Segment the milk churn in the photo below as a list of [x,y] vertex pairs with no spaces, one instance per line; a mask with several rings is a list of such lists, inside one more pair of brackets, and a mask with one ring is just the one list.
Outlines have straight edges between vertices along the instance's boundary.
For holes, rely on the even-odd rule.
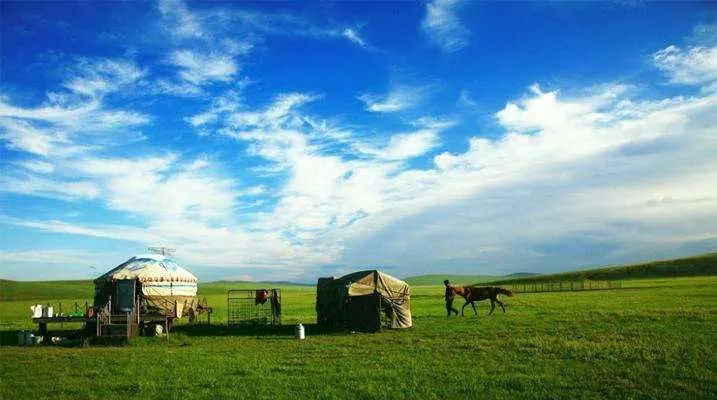
[[305,339],[305,331],[304,326],[300,323],[295,326],[295,338],[300,340]]

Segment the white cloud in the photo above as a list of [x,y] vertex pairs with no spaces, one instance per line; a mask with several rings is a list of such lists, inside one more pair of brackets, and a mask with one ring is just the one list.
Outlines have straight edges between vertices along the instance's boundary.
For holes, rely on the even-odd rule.
[[671,45],[653,54],[653,59],[658,68],[668,75],[672,83],[693,85],[714,82],[717,78],[717,47],[706,47],[698,46],[685,49]]
[[244,194],[248,196],[258,196],[266,193],[268,189],[265,186],[261,185],[257,185],[251,187],[246,190]]
[[367,43],[360,37],[359,32],[352,28],[346,28],[340,33],[346,38],[353,43],[359,46],[359,47],[366,48],[368,47]]
[[345,39],[356,45],[365,49],[371,48],[361,36],[359,31],[355,28],[349,27],[338,27],[329,21],[323,22],[318,22],[294,13],[277,12],[263,13],[244,9],[236,10],[222,10],[220,15],[213,15],[214,20],[222,20],[236,32],[238,30],[248,36],[263,35],[270,35],[299,37],[322,40]]
[[206,110],[200,113],[184,118],[184,120],[195,128],[199,128],[216,123],[219,119],[219,116],[238,109],[241,104],[241,97],[237,91],[230,90],[219,96],[214,98],[210,107]]
[[0,251],[0,260],[6,263],[10,262],[15,263],[30,263],[55,264],[92,265],[96,264],[96,259],[88,258],[86,252],[75,249],[35,249],[33,250]]
[[47,173],[51,173],[55,170],[55,166],[51,163],[35,159],[30,159],[16,162],[16,164],[30,171],[35,172],[46,174]]
[[364,93],[359,96],[359,100],[365,103],[366,111],[382,113],[395,112],[407,110],[415,107],[425,100],[428,89],[426,86],[418,87],[402,85],[397,85],[388,92],[381,95],[369,93]]
[[0,128],[2,128],[0,135],[0,139],[6,142],[8,148],[43,156],[68,154],[76,152],[80,150],[79,146],[72,145],[63,133],[55,131],[54,132],[37,129],[31,124],[24,121],[8,118],[0,118]]
[[[255,230],[280,234],[296,246],[298,259],[313,260],[317,252],[333,263],[393,263],[405,266],[407,257],[388,249],[356,255],[363,243],[374,248],[381,243],[431,243],[451,249],[431,255],[410,246],[403,251],[422,255],[410,258],[413,265],[429,265],[436,262],[459,262],[458,258],[505,257],[506,246],[522,249],[514,254],[532,254],[542,238],[555,238],[595,229],[606,238],[624,237],[608,231],[629,215],[613,212],[627,206],[597,195],[609,185],[625,187],[636,201],[630,207],[637,207],[654,197],[647,183],[660,178],[669,167],[650,169],[651,158],[692,157],[703,172],[710,161],[707,141],[715,117],[708,117],[717,100],[711,97],[659,99],[654,101],[637,101],[628,96],[636,93],[625,86],[609,84],[593,87],[579,96],[562,96],[556,91],[544,91],[535,84],[525,98],[510,102],[494,116],[507,133],[501,139],[471,138],[469,149],[459,154],[443,153],[435,157],[436,169],[417,169],[395,162],[424,154],[438,146],[438,132],[451,126],[453,121],[422,118],[414,123],[418,131],[390,136],[382,146],[353,137],[343,137],[339,143],[358,150],[366,157],[356,160],[323,151],[313,143],[317,123],[303,124],[310,119],[295,108],[307,98],[298,94],[282,96],[261,111],[243,111],[240,103],[231,111],[224,111],[217,123],[226,126],[225,134],[239,140],[253,142],[252,154],[282,165],[288,180],[277,193],[279,201],[272,210],[254,214]],[[697,158],[693,148],[662,147],[654,143],[688,135],[700,142],[703,155]],[[407,232],[399,225],[407,219],[434,224]],[[621,178],[603,182],[599,172],[604,163],[617,166],[610,174]],[[631,155],[632,148],[656,148],[659,156]],[[604,205],[605,212],[589,220],[580,216],[598,209],[590,197]],[[500,218],[500,235],[491,234],[486,227],[494,227],[489,218]],[[710,199],[699,204],[701,218],[714,204]],[[546,228],[527,229],[522,225],[533,218]],[[669,180],[676,189],[686,177],[681,172]],[[442,209],[467,206],[452,211],[464,221],[440,213]],[[704,231],[679,237],[710,238],[710,232]],[[651,221],[633,218],[630,223],[648,227]],[[685,209],[676,202],[666,206],[675,208],[674,218]],[[473,230],[480,237],[462,240],[466,230]],[[558,205],[572,211],[562,216],[552,209]],[[572,203],[575,193],[588,193],[581,202]],[[699,183],[713,178],[696,174]],[[701,198],[711,199],[715,196],[703,191]],[[478,227],[454,229],[472,223]],[[700,192],[699,184],[688,190]],[[504,232],[521,232],[511,237]]]
[[194,38],[199,38],[207,36],[207,32],[203,26],[202,18],[196,14],[188,10],[186,5],[183,1],[167,0],[159,0],[158,7],[165,21],[165,28],[171,32],[176,37],[181,39]]
[[78,64],[74,67],[75,71],[72,77],[62,84],[64,87],[75,93],[92,97],[98,97],[118,90],[139,80],[145,75],[145,71],[141,70],[133,61],[117,59],[81,59]]
[[173,154],[162,156],[134,158],[85,157],[71,161],[67,166],[74,174],[87,177],[98,183],[102,189],[103,198],[109,208],[145,217],[149,221],[187,218],[199,221],[221,220],[230,216],[235,202],[233,184],[230,180],[217,177],[207,170],[208,160],[199,161],[205,165],[198,165],[196,160],[184,166],[177,165],[177,157]]
[[465,107],[475,107],[478,105],[476,101],[471,97],[471,95],[468,90],[464,89],[463,88],[460,92],[459,97],[457,103],[457,105]]
[[99,194],[99,188],[92,182],[86,180],[66,179],[61,180],[24,174],[19,175],[15,174],[5,174],[0,179],[0,192],[6,192],[34,196],[47,197],[65,200],[90,200],[96,198]]
[[422,22],[421,27],[428,37],[431,42],[440,47],[443,51],[450,52],[458,51],[468,45],[469,33],[467,29],[461,24],[455,12],[459,4],[459,0],[434,0],[426,3],[426,13]]
[[217,54],[203,54],[198,52],[187,50],[180,50],[172,53],[170,57],[170,62],[180,68],[179,76],[183,80],[192,84],[197,85],[214,82],[227,82],[233,79],[238,72],[239,68],[233,58],[228,56]]
[[96,99],[78,101],[65,104],[48,103],[34,108],[27,108],[12,106],[0,98],[0,117],[7,117],[54,124],[63,128],[75,131],[105,131],[121,127],[140,125],[149,122],[149,117],[141,113],[109,109]]
[[206,156],[203,156],[198,158],[190,164],[187,168],[188,170],[192,171],[202,169],[207,167],[210,166],[210,162]]
[[[587,262],[579,251],[591,253],[591,263],[612,262],[649,253],[656,246],[674,251],[683,245],[716,240],[713,229],[704,222],[717,218],[717,190],[709,183],[716,179],[714,129],[717,124],[717,96],[641,100],[619,85],[602,85],[578,96],[566,96],[534,86],[524,98],[509,102],[494,115],[507,134],[497,139],[472,137],[467,151],[436,155],[434,168],[416,168],[397,161],[436,149],[438,132],[451,126],[450,121],[423,118],[416,122],[416,132],[388,136],[385,146],[368,146],[356,137],[342,138],[340,145],[374,149],[362,158],[349,157],[315,144],[317,123],[306,124],[300,106],[316,96],[295,93],[278,96],[273,103],[252,112],[239,103],[218,113],[215,124],[230,137],[253,144],[253,154],[282,167],[285,177],[279,187],[241,188],[211,173],[211,164],[195,170],[173,155],[135,159],[90,159],[76,170],[102,184],[102,197],[110,208],[146,218],[146,228],[103,227],[34,221],[14,222],[34,229],[171,244],[181,248],[183,258],[192,263],[227,267],[280,266],[285,276],[312,276],[317,265],[394,265],[412,268],[410,274],[441,265],[495,273],[534,268],[529,263],[547,259],[554,268]],[[236,206],[239,196],[263,196],[269,194],[277,200],[274,206],[241,214]],[[562,243],[578,246],[577,254],[549,249]],[[504,265],[502,271],[488,270],[490,265]]]
[[104,104],[104,96],[122,90],[132,91],[132,86],[145,74],[133,62],[115,59],[81,59],[77,65],[69,68],[72,72],[62,85],[70,91],[58,92],[48,92],[46,101],[35,107],[20,107],[10,104],[6,98],[0,96],[0,140],[6,142],[8,148],[47,157],[65,157],[83,152],[93,148],[100,147],[115,138],[110,132],[117,135],[123,134],[123,142],[136,133],[127,133],[128,129],[148,123],[150,119],[147,115],[133,111],[111,109]]
[[437,145],[438,137],[437,133],[433,130],[426,129],[409,134],[401,134],[392,136],[389,143],[380,156],[381,158],[394,159],[401,159],[410,158],[422,155]]
[[158,7],[163,17],[162,27],[172,35],[174,48],[168,56],[169,63],[179,68],[177,80],[159,79],[153,87],[161,93],[187,97],[197,97],[205,94],[204,85],[220,83],[226,84],[232,82],[240,72],[240,57],[248,55],[257,42],[261,43],[265,35],[295,36],[322,39],[344,38],[363,48],[370,48],[356,29],[348,27],[342,28],[318,24],[293,14],[277,12],[273,13],[264,13],[240,9],[217,8],[205,9],[189,9],[184,1],[159,1]]
[[357,149],[363,153],[370,154],[380,159],[391,160],[403,160],[421,156],[438,145],[438,129],[422,129],[414,132],[397,134],[391,136],[387,144],[382,148],[374,148],[366,146],[362,144],[357,145]]
[[139,228],[120,225],[105,225],[88,226],[55,220],[41,220],[22,219],[0,215],[0,222],[7,224],[35,229],[41,231],[46,232],[78,235],[82,236],[106,238],[141,243],[141,244],[154,243],[169,243],[168,239],[153,234],[145,228]]

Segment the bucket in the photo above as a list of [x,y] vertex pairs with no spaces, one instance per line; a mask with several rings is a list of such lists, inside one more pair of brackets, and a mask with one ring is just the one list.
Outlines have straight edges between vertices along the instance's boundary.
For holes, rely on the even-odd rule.
[[295,326],[295,338],[301,340],[305,339],[305,331],[304,326],[300,323]]
[[27,345],[33,345],[35,342],[35,336],[33,332],[31,331],[25,331],[24,344]]
[[24,346],[26,344],[25,341],[25,332],[27,331],[19,331],[17,334],[18,341],[18,345],[20,346]]

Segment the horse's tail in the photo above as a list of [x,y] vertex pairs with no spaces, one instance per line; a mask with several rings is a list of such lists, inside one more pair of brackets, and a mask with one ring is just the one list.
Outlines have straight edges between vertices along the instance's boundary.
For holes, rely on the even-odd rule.
[[515,294],[511,291],[507,289],[501,287],[497,287],[497,292],[501,294],[506,295],[509,297],[513,297],[514,295]]

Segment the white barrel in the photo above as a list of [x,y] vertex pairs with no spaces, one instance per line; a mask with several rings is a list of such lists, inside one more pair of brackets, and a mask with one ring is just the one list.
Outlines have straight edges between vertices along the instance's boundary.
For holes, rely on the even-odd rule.
[[42,311],[43,307],[41,304],[37,304],[30,307],[32,312],[32,318],[41,318],[42,316]]
[[300,323],[295,326],[295,338],[301,340],[305,339],[305,331],[304,326]]

